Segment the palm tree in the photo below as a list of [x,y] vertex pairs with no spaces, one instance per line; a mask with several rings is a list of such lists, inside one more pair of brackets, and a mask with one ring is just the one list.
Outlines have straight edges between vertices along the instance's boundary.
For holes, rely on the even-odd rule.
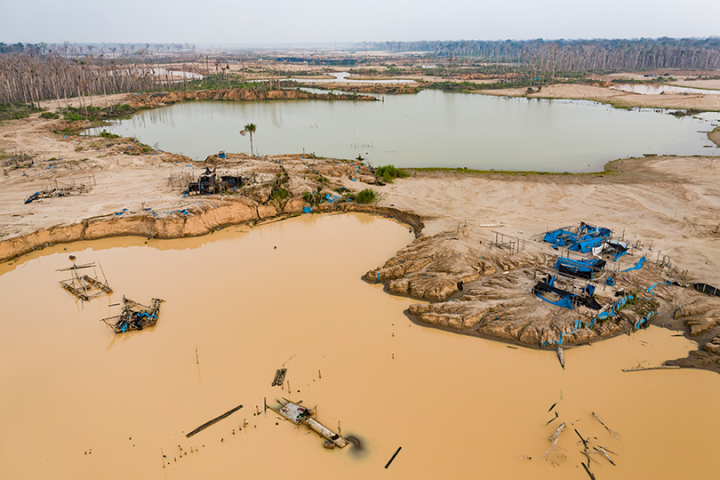
[[244,130],[240,131],[240,134],[244,136],[246,132],[250,134],[251,150],[251,157],[253,154],[253,134],[256,130],[257,126],[253,123],[249,123],[244,126]]

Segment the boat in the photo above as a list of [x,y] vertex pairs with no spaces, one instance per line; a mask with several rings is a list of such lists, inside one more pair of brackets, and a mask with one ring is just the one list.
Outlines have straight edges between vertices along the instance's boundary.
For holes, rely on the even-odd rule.
[[292,402],[284,398],[277,398],[278,403],[280,403],[280,408],[268,407],[288,420],[297,425],[304,424],[319,434],[326,439],[325,446],[327,449],[329,441],[335,446],[342,448],[348,445],[348,441],[320,423],[314,417],[316,412],[300,405]]

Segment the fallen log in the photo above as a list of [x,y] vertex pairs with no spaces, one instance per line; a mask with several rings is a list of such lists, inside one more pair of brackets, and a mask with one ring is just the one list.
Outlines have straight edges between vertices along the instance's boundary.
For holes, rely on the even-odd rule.
[[239,409],[243,408],[243,405],[239,405],[231,410],[205,423],[197,428],[186,435],[186,438],[190,438],[192,436],[209,427],[223,419],[227,417]]

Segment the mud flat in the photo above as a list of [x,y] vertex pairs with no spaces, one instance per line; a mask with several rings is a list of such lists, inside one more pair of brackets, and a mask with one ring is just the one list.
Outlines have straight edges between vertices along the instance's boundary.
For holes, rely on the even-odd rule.
[[[667,356],[682,357],[696,346],[692,342],[655,327],[565,352],[566,370],[561,370],[554,352],[523,348],[511,349],[504,344],[417,326],[402,315],[414,300],[382,293],[381,287],[359,281],[361,274],[413,240],[406,226],[373,215],[309,215],[263,226],[227,228],[208,236],[166,240],[123,237],[52,246],[0,268],[0,302],[3,306],[0,342],[0,424],[0,478],[218,478],[289,476],[295,478],[370,478],[383,474],[398,478],[511,478],[576,479],[585,460],[573,429],[611,451],[615,467],[598,454],[591,468],[598,478],[635,479],[654,471],[655,478],[710,477],[716,472],[711,457],[720,440],[720,420],[713,413],[720,390],[719,376],[709,372],[680,370],[622,373],[623,368],[658,366]],[[324,450],[319,437],[263,411],[263,399],[280,395],[317,407],[322,421],[362,440],[363,449]],[[100,261],[116,293],[81,305],[56,284],[72,253],[79,262]],[[111,313],[122,294],[138,300],[158,296],[166,300],[156,327],[118,336],[98,320]],[[568,426],[558,442],[567,457],[556,465],[542,458],[560,421]],[[189,439],[184,437],[190,430],[241,403],[246,407]],[[277,367],[289,368],[283,389],[270,386]],[[620,436],[616,439],[593,418],[592,412]],[[387,471],[383,468],[398,446],[404,447]],[[282,450],[284,462],[270,461]]]
[[555,98],[592,100],[622,108],[634,108],[693,109],[708,111],[720,111],[720,95],[710,94],[667,94],[645,95],[631,93],[600,86],[580,85],[560,85],[547,86],[538,91],[528,94],[526,88],[514,88],[494,90],[481,90],[477,92],[485,95],[516,96],[526,96],[530,98]]

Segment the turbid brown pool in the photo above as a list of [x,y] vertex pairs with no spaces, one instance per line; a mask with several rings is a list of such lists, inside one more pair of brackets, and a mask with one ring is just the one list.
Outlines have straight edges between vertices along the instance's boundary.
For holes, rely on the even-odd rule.
[[[362,215],[300,217],[256,228],[231,227],[207,237],[167,241],[124,238],[52,247],[0,269],[0,478],[108,479],[287,478],[511,478],[566,479],[588,478],[581,466],[579,439],[573,429],[617,454],[614,467],[598,454],[590,466],[598,479],[676,478],[713,478],[718,468],[715,453],[720,442],[720,419],[715,406],[720,395],[720,376],[711,372],[682,370],[623,373],[622,369],[684,356],[693,344],[659,327],[565,352],[566,370],[562,371],[553,352],[509,348],[503,344],[413,325],[403,313],[412,300],[393,297],[359,278],[413,239],[407,227],[389,220]],[[281,420],[272,412],[253,415],[266,396],[269,403],[281,395],[318,409],[319,421],[362,439],[364,449],[324,450],[320,436]],[[116,293],[80,305],[57,285],[73,253],[79,263],[99,261]],[[155,296],[165,299],[156,328],[117,336],[99,320],[118,311],[107,306],[121,300],[123,294],[142,303]],[[568,424],[558,443],[567,457],[557,465],[541,459],[559,422]],[[245,408],[187,440],[184,434],[241,403]],[[270,386],[276,369],[286,364],[291,389]],[[621,436],[616,440],[593,418],[592,411]],[[383,468],[399,445],[403,448],[387,471]],[[555,415],[547,410],[555,403],[560,418],[545,426]]]

